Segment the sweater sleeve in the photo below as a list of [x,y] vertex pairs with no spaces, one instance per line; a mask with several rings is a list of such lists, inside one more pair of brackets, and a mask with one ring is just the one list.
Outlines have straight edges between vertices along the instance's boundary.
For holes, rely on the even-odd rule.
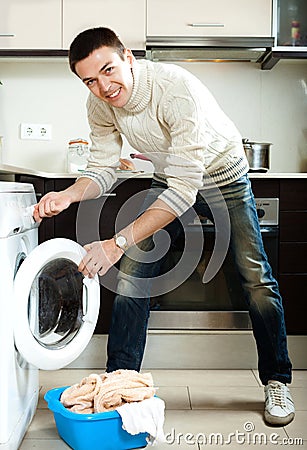
[[122,138],[115,126],[112,119],[112,111],[100,101],[90,94],[87,103],[88,119],[91,131],[90,136],[91,141],[90,154],[87,166],[84,172],[77,178],[86,177],[91,179],[98,185],[100,192],[99,197],[108,191],[116,181],[116,175],[115,170],[118,164],[121,152],[122,144]]

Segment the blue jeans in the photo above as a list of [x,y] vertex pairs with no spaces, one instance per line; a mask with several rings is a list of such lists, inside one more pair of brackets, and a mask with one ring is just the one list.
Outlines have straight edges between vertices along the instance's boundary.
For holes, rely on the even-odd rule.
[[[210,218],[216,222],[212,212],[218,210],[222,195],[229,215],[230,223],[229,246],[239,273],[251,320],[258,353],[258,366],[260,379],[264,385],[271,379],[287,383],[291,383],[291,363],[288,356],[287,341],[282,302],[277,283],[272,274],[263,245],[253,194],[248,176],[246,175],[235,182],[219,188],[217,196],[217,189],[208,189],[199,193],[193,207],[196,213]],[[118,292],[114,303],[108,343],[108,353],[107,372],[121,368],[140,370],[146,341],[147,327],[150,311],[150,293],[153,279],[160,274],[165,256],[155,260],[135,260],[130,250],[122,257],[118,279]],[[154,180],[152,186],[143,206],[143,210],[154,200],[166,186]],[[175,220],[165,228],[174,242],[180,233],[180,221],[184,223],[184,216],[188,216],[190,212]],[[151,237],[138,244],[145,254],[155,246]]]

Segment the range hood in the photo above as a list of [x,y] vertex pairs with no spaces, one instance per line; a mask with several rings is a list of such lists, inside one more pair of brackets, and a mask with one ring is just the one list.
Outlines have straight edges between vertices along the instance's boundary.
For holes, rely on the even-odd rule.
[[148,36],[146,42],[146,58],[156,61],[166,61],[170,62],[179,61],[192,61],[196,62],[201,61],[235,61],[262,62],[270,52],[274,44],[274,38],[270,37],[207,37],[191,36],[187,37],[163,36],[152,37]]
[[261,68],[264,70],[270,70],[282,59],[289,59],[287,60],[296,59],[302,59],[307,60],[307,46],[301,47],[285,47],[279,46],[281,47],[273,47],[272,50],[264,60],[262,63]]

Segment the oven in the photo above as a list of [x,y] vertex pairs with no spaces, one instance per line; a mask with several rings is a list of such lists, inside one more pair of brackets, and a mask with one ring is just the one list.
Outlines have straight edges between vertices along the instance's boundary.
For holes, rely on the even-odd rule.
[[[174,289],[151,299],[151,311],[149,323],[149,329],[156,330],[245,330],[251,329],[251,324],[239,278],[232,260],[231,254],[228,252],[220,269],[214,277],[207,283],[203,283],[203,275],[214,248],[215,236],[215,227],[207,218],[201,218],[201,224],[204,245],[201,257],[195,269],[187,279]],[[256,198],[257,213],[264,245],[274,276],[277,276],[278,255],[279,211],[279,198]],[[174,261],[178,261],[183,252],[184,244],[179,238],[169,252],[169,266]],[[197,240],[197,233],[199,233],[199,220],[189,224],[186,233],[189,241]]]

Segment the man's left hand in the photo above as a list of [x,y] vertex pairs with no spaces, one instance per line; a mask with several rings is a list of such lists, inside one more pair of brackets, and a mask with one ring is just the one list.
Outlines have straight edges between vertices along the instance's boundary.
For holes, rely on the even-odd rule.
[[96,241],[86,245],[84,247],[87,253],[84,257],[79,265],[78,270],[85,276],[92,278],[98,273],[98,275],[102,276],[120,259],[124,252],[116,246],[114,239],[107,240],[101,241]]

